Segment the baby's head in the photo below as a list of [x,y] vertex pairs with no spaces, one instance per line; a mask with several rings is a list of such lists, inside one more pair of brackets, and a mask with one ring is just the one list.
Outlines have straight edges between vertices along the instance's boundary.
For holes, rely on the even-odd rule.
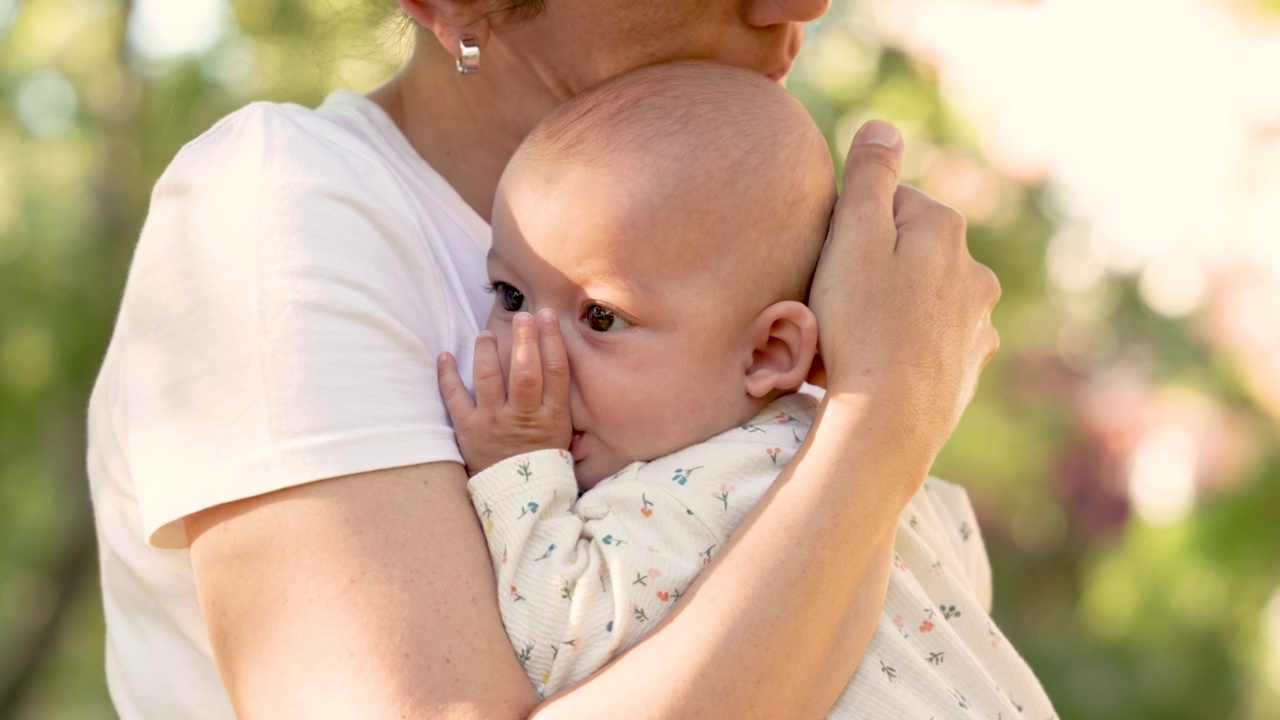
[[707,63],[680,63],[646,68],[621,76],[575,98],[540,124],[518,150],[503,176],[495,200],[489,272],[497,296],[488,326],[497,336],[504,365],[509,357],[512,316],[550,306],[559,316],[572,372],[573,451],[579,482],[588,487],[634,461],[656,458],[748,421],[767,401],[798,386],[806,377],[816,346],[816,323],[803,302],[824,239],[835,195],[833,167],[823,137],[801,105],[782,88],[751,72]]

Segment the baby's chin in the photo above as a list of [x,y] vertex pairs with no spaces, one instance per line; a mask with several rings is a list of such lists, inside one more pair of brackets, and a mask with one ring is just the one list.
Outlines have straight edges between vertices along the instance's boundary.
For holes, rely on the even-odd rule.
[[574,429],[569,447],[569,451],[574,458],[576,483],[581,491],[589,490],[603,480],[611,477],[632,463],[636,459],[615,455],[607,445],[603,445],[589,437],[588,433]]
[[[604,480],[609,479],[633,464],[639,462],[649,462],[665,456],[676,450],[662,452],[656,452],[651,455],[643,457],[618,457],[611,454],[598,453],[587,457],[578,461],[575,454],[575,478],[580,491],[589,490]],[[699,439],[680,446],[693,445],[703,440]]]
[[602,481],[611,477],[632,463],[628,462],[594,463],[589,459],[582,462],[575,463],[575,477],[579,488],[583,491],[590,490]]
[[576,430],[569,450],[575,459],[575,478],[580,491],[590,490],[602,481],[610,478],[636,462],[651,462],[707,440],[722,432],[747,422],[754,413],[742,420],[715,431],[688,438],[672,437],[643,449],[629,448],[623,451],[638,454],[647,451],[646,455],[639,457],[613,454],[618,450],[612,447],[603,447],[597,442],[583,439],[584,434]]

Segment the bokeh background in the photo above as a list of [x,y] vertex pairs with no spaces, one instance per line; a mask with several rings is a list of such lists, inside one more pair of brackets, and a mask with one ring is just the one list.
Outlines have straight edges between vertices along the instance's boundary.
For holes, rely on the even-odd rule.
[[[1005,291],[995,316],[1004,344],[935,472],[968,485],[981,514],[996,573],[996,619],[1035,668],[1063,718],[1280,718],[1280,123],[1280,0],[838,0],[813,33],[789,84],[828,132],[837,158],[865,118],[895,121],[907,137],[909,180],[968,215],[972,253],[997,271]],[[333,87],[370,90],[391,74],[411,45],[388,0],[0,0],[0,718],[108,718],[95,549],[83,467],[83,408],[107,341],[151,186],[177,149],[234,108],[257,99],[315,104]]]

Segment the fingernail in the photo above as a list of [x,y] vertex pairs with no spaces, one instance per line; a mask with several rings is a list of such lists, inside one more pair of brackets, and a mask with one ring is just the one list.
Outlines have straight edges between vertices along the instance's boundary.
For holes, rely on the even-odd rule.
[[532,324],[532,317],[527,313],[519,313],[513,317],[513,324],[525,326]]
[[876,144],[891,148],[897,148],[901,143],[901,136],[894,126],[884,121],[878,120],[872,120],[865,123],[855,136],[853,142],[855,144]]
[[541,322],[545,324],[554,324],[556,320],[555,312],[549,308],[544,308],[538,311],[538,317]]

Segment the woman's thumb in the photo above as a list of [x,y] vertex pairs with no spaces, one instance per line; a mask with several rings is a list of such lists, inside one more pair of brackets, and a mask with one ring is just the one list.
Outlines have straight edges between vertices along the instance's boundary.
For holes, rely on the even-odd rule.
[[854,138],[849,151],[844,171],[844,184],[841,199],[842,211],[849,212],[864,222],[873,218],[882,219],[892,224],[894,194],[899,184],[903,161],[903,144],[901,136],[893,125],[879,120],[872,120],[863,125]]

